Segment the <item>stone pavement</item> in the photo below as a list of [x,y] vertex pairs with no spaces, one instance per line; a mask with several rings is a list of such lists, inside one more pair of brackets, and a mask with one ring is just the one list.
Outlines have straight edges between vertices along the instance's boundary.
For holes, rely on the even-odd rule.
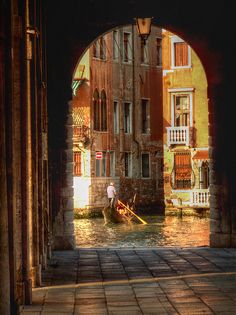
[[54,252],[47,270],[43,272],[43,287],[33,289],[33,306],[22,306],[20,315],[75,315],[79,314],[100,315],[172,314],[220,314],[229,315],[236,314],[236,249],[217,249],[205,247],[201,248],[175,248],[168,247],[148,249],[137,248],[125,249],[81,249],[73,251],[60,251]]

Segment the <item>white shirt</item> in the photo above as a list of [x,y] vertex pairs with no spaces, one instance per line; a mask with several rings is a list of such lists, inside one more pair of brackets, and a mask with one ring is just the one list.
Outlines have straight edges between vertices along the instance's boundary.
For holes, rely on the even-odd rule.
[[108,198],[114,198],[116,194],[116,191],[114,186],[110,185],[107,187],[107,194]]

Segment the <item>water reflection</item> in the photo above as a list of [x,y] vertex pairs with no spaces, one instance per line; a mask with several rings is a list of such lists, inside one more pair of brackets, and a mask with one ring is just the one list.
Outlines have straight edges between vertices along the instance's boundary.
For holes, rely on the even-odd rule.
[[207,218],[190,217],[186,216],[181,218],[172,216],[147,216],[143,218],[149,223],[147,225],[137,224],[116,224],[105,226],[103,218],[83,219],[75,220],[75,227],[76,243],[77,247],[87,248],[94,247],[145,247],[168,246],[186,247],[191,246],[209,246],[209,219]]

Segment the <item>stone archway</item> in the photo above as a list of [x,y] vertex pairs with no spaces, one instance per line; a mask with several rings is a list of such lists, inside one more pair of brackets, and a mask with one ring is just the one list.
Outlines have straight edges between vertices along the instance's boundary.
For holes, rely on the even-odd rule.
[[[235,246],[235,210],[236,201],[234,196],[235,184],[234,174],[236,171],[233,166],[233,157],[235,150],[230,141],[230,137],[233,132],[233,118],[229,111],[224,113],[224,103],[231,103],[231,93],[232,83],[230,79],[228,67],[228,50],[219,39],[214,30],[216,23],[211,18],[211,25],[204,18],[210,11],[211,7],[199,7],[194,13],[183,7],[181,12],[186,16],[185,23],[175,14],[175,10],[169,10],[168,5],[159,1],[155,3],[147,3],[145,9],[145,16],[155,16],[155,11],[160,13],[155,21],[156,25],[166,28],[182,37],[197,53],[205,69],[208,82],[209,114],[209,128],[210,168],[211,220],[211,246],[224,247]],[[59,48],[57,44],[53,47],[56,41],[61,42],[62,38],[67,45],[62,48],[61,56],[68,61],[64,67],[59,56],[54,62],[60,70],[53,69],[58,75],[58,82],[61,90],[56,99],[64,109],[62,120],[65,126],[66,114],[65,106],[70,98],[70,86],[72,74],[79,56],[92,41],[101,34],[116,26],[129,23],[133,20],[134,16],[143,15],[143,10],[139,1],[134,1],[125,3],[121,2],[118,9],[113,11],[112,4],[106,6],[106,12],[110,13],[109,17],[102,9],[101,4],[83,4],[82,8],[86,14],[74,13],[67,8],[70,12],[70,20],[66,21],[69,29],[71,24],[75,26],[71,31],[69,40],[56,22],[57,28],[50,25],[49,29],[54,38],[49,48],[49,60],[53,60],[53,53]],[[60,205],[61,219],[60,224],[62,228],[62,238],[72,237],[66,227],[71,226],[73,217],[62,204],[63,195],[57,195],[57,204]],[[64,162],[64,177],[63,182],[67,183],[71,160],[71,154],[67,153],[67,158]],[[66,143],[67,126],[61,135],[64,143]],[[55,17],[55,21],[63,16],[64,11],[58,11]],[[67,192],[71,191],[71,184],[62,186]],[[123,4],[129,9],[118,15]],[[64,150],[68,150],[62,143],[55,151],[61,150],[64,146]],[[201,17],[203,18],[201,25],[196,23]],[[49,103],[55,101],[49,95]],[[55,97],[55,89],[50,92]],[[226,125],[224,119],[232,123]],[[49,81],[53,80],[49,76]],[[72,242],[64,241],[68,244]],[[56,155],[52,153],[52,157]]]

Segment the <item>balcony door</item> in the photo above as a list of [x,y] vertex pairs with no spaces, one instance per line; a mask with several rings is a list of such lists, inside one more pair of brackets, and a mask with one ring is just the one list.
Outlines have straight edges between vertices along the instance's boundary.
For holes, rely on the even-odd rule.
[[192,127],[193,123],[192,124],[192,119],[193,113],[192,115],[193,103],[193,88],[181,88],[177,89],[169,89],[170,94],[171,110],[171,126],[174,127]]
[[190,126],[190,98],[189,94],[177,94],[175,95],[174,96],[174,107],[175,111],[174,116],[175,127]]

